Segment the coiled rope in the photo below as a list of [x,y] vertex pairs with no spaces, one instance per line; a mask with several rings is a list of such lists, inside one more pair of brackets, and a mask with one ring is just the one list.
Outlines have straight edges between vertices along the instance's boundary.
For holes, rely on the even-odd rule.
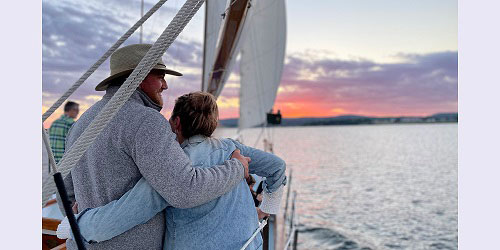
[[[80,159],[99,134],[107,125],[118,111],[125,103],[133,93],[146,76],[188,23],[204,2],[204,0],[187,0],[186,2],[141,61],[115,94],[67,152],[65,154],[57,166],[63,177],[67,175]],[[54,182],[48,182],[44,184],[42,191],[42,205],[45,205],[49,198],[56,190]]]

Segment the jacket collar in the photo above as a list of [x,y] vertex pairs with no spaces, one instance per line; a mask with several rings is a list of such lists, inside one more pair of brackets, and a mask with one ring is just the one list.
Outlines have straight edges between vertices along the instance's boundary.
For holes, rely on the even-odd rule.
[[[149,107],[159,111],[163,108],[159,105],[154,102],[148,95],[138,88],[132,95],[129,99],[142,104],[147,107]],[[118,90],[120,86],[111,86],[106,89],[106,93],[103,97],[103,99],[111,99],[111,98]]]
[[202,142],[207,139],[207,137],[203,135],[195,135],[185,140],[184,141],[181,145],[181,148],[185,148],[188,144],[197,144]]
[[74,119],[70,117],[65,114],[63,114],[60,118],[64,119],[65,120],[70,122],[74,122]]

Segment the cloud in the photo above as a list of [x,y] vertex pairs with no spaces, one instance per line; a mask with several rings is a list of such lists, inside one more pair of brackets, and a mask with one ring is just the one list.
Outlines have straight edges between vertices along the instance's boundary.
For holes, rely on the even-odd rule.
[[[285,66],[277,102],[303,102],[320,106],[329,106],[329,110],[340,108],[357,112],[364,111],[368,113],[390,113],[391,108],[393,112],[416,113],[440,111],[457,111],[457,95],[458,83],[457,79],[458,61],[458,52],[440,52],[427,54],[398,54],[403,62],[395,63],[378,63],[364,59],[346,60],[323,58],[316,60],[307,55],[297,54],[289,55]],[[293,91],[282,91],[286,89],[293,89]]]
[[[140,5],[133,1],[121,1],[117,0],[107,1],[60,1],[50,0],[42,2],[42,74],[43,110],[51,105],[99,59],[116,41],[120,37],[139,19],[139,11]],[[171,79],[174,96],[187,92],[200,89],[200,76],[202,60],[202,45],[199,41],[195,41],[178,38],[171,46],[163,58],[167,65],[184,73],[184,77],[177,79]],[[94,87],[109,74],[109,58],[69,99],[78,100],[88,106],[96,102],[103,93],[94,91]],[[144,42],[153,43],[158,37],[174,14],[174,9],[164,5],[146,23],[144,30]],[[123,44],[138,43],[138,31]],[[146,1],[145,6],[145,12],[156,3]],[[92,98],[85,98],[92,95]]]
[[[358,57],[339,60],[335,52],[320,50],[307,50],[301,53],[288,54],[285,59],[285,65],[276,103],[275,109],[281,109],[284,116],[295,115],[333,115],[341,113],[372,114],[425,114],[444,111],[457,111],[458,87],[457,81],[458,52],[452,51],[424,54],[401,53],[396,55],[400,60],[396,63],[380,63]],[[139,17],[137,2],[116,0],[104,1],[89,1],[49,0],[42,2],[42,83],[43,110],[47,108],[83,74]],[[166,76],[169,88],[164,97],[166,105],[164,114],[168,115],[176,97],[187,92],[199,90],[201,84],[202,42],[178,37],[164,56],[167,66],[184,73],[183,77]],[[96,102],[103,93],[94,91],[94,87],[109,74],[109,59],[76,92],[70,99],[80,101],[85,108]],[[232,75],[222,93],[221,104],[221,117],[226,117],[224,109],[229,110],[231,114],[236,115],[239,86],[239,76]],[[149,25],[158,28],[145,29],[144,40],[150,43],[154,42],[174,14],[174,9],[164,6],[152,18],[158,15]],[[139,35],[135,34],[125,44],[137,43]],[[155,3],[147,1],[145,11]],[[235,63],[233,72],[238,72],[238,63]]]

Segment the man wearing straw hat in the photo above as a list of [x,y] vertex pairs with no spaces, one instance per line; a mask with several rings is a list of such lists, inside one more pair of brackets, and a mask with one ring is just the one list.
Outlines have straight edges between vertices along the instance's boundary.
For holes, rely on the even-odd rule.
[[[163,103],[161,93],[168,88],[164,78],[165,74],[180,76],[180,73],[166,68],[161,58],[130,98],[96,139],[65,180],[70,198],[77,201],[79,213],[86,209],[104,205],[119,198],[136,184],[142,176],[172,206],[180,208],[194,207],[203,204],[228,192],[248,174],[248,158],[241,156],[236,150],[233,154],[233,159],[225,161],[225,164],[211,168],[193,168],[190,161],[179,145],[169,123],[160,113]],[[118,49],[111,56],[110,63],[111,75],[96,86],[96,91],[106,91],[104,97],[85,112],[70,130],[67,140],[68,149],[74,143],[115,93],[152,46],[148,44],[135,44]],[[150,220],[108,241],[87,244],[87,249],[162,249],[165,226],[165,216],[162,211]],[[68,239],[67,244],[68,249],[76,249],[76,243]]]

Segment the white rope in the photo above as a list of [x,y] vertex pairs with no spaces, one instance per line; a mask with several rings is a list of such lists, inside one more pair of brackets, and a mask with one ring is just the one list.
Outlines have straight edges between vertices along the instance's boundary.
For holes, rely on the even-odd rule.
[[51,166],[52,172],[52,173],[56,173],[56,165],[52,150],[51,149],[49,138],[46,131],[43,127],[43,123],[42,126],[42,134],[44,145],[47,151],[49,163],[50,168]]
[[[42,125],[42,136],[44,144],[45,147],[47,152],[49,163],[49,174],[52,173],[52,174],[56,173],[56,165],[53,153],[51,149],[49,138],[48,134],[47,136],[47,132],[43,126],[43,122]],[[55,187],[55,183],[53,178],[48,178],[43,180],[45,181],[45,182],[50,184],[46,184],[44,183],[41,185],[49,185]],[[43,204],[42,202],[42,207],[45,206],[45,201]],[[43,163],[42,166],[43,168]]]
[[261,222],[259,226],[255,231],[252,236],[251,236],[240,250],[244,250],[254,239],[261,230],[266,226],[268,219],[267,217],[266,219]]
[[287,241],[284,247],[284,250],[287,250],[289,245],[290,245],[291,241],[293,238],[295,231],[296,230],[295,226],[295,224],[292,228],[291,232]]
[[42,116],[42,122],[52,115],[55,110],[60,107],[61,104],[84,83],[84,81],[88,79],[102,63],[128,38],[155,12],[168,0],[160,0],[157,4],[153,6],[150,10],[129,29],[105,54],[90,68],[60,97]]
[[[111,99],[104,107],[97,116],[80,136],[74,144],[64,155],[58,165],[59,170],[64,178],[76,164],[80,159],[99,134],[107,125],[118,111],[125,103],[161,57],[198,10],[204,2],[204,0],[188,0],[183,6],[161,35],[127,79]],[[43,186],[42,205],[46,203],[55,190],[54,182],[50,182]]]

